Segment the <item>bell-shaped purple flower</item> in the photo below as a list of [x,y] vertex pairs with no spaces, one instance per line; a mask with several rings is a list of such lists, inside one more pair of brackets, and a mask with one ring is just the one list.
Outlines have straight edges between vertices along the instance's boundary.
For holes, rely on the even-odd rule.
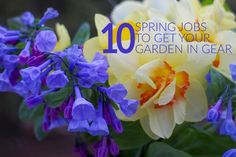
[[[30,67],[20,70],[20,74],[21,74],[23,80],[27,83],[31,83],[31,82],[36,80],[40,78],[40,76],[41,72],[51,64],[51,60],[48,60],[44,62],[44,63],[37,67]],[[47,70],[46,73],[47,71],[47,73],[51,71]]]
[[90,128],[89,131],[92,136],[105,136],[109,134],[109,130],[106,122],[104,118],[100,117],[97,117],[92,123]]
[[9,80],[9,76],[7,70],[4,70],[0,75],[0,91],[3,92],[11,91],[12,90],[12,86]]
[[30,51],[31,41],[28,41],[26,44],[25,48],[20,52],[19,57],[19,62],[20,64],[24,64],[27,63],[28,59],[30,56]]
[[5,55],[3,58],[3,62],[4,68],[8,70],[9,73],[13,71],[18,64],[18,56],[16,55]]
[[58,17],[59,15],[58,11],[52,8],[48,8],[44,14],[43,16],[38,23],[38,25],[42,25],[48,20]]
[[4,57],[5,55],[6,54],[10,52],[13,52],[17,50],[17,48],[7,46],[6,44],[0,43],[0,59]]
[[136,100],[129,99],[125,99],[120,103],[119,103],[121,111],[128,117],[130,117],[135,113],[136,113],[138,106],[139,102]]
[[68,119],[72,119],[72,108],[74,101],[74,99],[71,95],[68,101],[67,105],[64,110],[64,118]]
[[56,45],[57,39],[57,38],[54,32],[50,30],[42,30],[44,31],[40,31],[37,35],[35,39],[35,43],[34,43],[35,48],[41,52],[47,53],[52,52]]
[[77,86],[73,89],[75,89],[76,97],[76,99],[73,105],[72,111],[72,115],[73,119],[82,120],[86,120],[90,122],[94,120],[96,117],[96,112],[94,107],[91,103],[86,100],[81,96],[79,88]]
[[26,98],[25,99],[24,101],[26,105],[30,108],[33,108],[38,105],[42,103],[44,99],[44,96],[56,90],[54,89],[49,89],[51,90],[43,91],[41,94],[37,95],[33,95]]
[[49,130],[55,129],[58,128],[63,127],[67,125],[67,123],[64,118],[60,117],[58,117],[56,118],[52,120],[51,119],[50,125],[48,129]]
[[31,26],[34,22],[35,19],[32,13],[28,11],[24,12],[21,16],[21,22],[25,24],[26,25]]
[[222,156],[223,157],[236,157],[236,149],[231,149],[225,152],[224,153]]
[[108,145],[109,151],[112,156],[118,156],[119,154],[119,147],[117,143],[116,143],[114,139],[110,138],[108,138]]
[[234,135],[236,132],[236,126],[234,120],[233,122],[232,111],[232,97],[230,97],[228,101],[227,113],[226,118],[222,124],[221,125],[220,130],[220,134],[225,135]]
[[64,53],[69,63],[73,65],[77,63],[75,62],[86,62],[86,61],[83,55],[82,49],[80,49],[78,45],[74,45],[70,47],[65,50]]
[[69,81],[66,75],[65,75],[64,71],[60,70],[57,70],[53,72],[48,75],[46,79],[46,83],[49,88],[63,88]]
[[220,97],[220,98],[215,105],[211,107],[208,111],[207,117],[208,121],[213,122],[218,122],[221,116],[219,115],[221,115],[220,108],[222,104],[223,100],[223,97]]
[[97,118],[92,122],[91,126],[89,131],[91,135],[96,136],[107,136],[109,134],[109,130],[106,122],[104,118],[103,117],[103,104],[101,100],[102,99],[99,99],[98,106]]
[[230,64],[229,67],[231,74],[233,80],[236,81],[236,64]]
[[35,55],[29,57],[26,64],[29,66],[37,66],[41,64],[42,64],[42,63],[45,59],[46,58],[45,55],[42,54],[40,55],[35,56]]
[[71,132],[86,132],[88,131],[90,126],[89,125],[88,121],[86,120],[79,120],[73,119],[69,121],[68,131]]
[[5,43],[14,42],[20,39],[20,36],[18,35],[9,35],[5,34],[4,36],[4,34],[0,34],[0,41],[1,43]]
[[108,157],[109,151],[107,143],[107,137],[103,137],[101,141],[99,143],[97,149],[96,147],[95,157]]
[[102,90],[106,92],[107,96],[116,103],[118,103],[123,102],[126,95],[127,95],[127,91],[123,85],[119,83],[114,85],[113,85],[106,89],[105,88],[101,88]]
[[16,67],[11,73],[9,76],[9,80],[14,87],[16,85],[18,80],[20,77],[19,69]]
[[40,77],[41,71],[41,69],[37,67],[27,67],[29,68],[21,69],[20,72],[21,75],[23,80],[27,83],[31,83],[31,82],[36,80]]
[[67,124],[66,120],[62,117],[60,115],[59,111],[57,109],[59,108],[52,108],[46,107],[46,109],[44,111],[43,127],[43,130],[46,132],[51,130],[54,129],[61,127],[68,125]]
[[77,74],[78,78],[79,76],[78,82],[80,85],[86,88],[90,88],[93,84],[98,83],[104,83],[107,81],[108,77],[107,71],[108,67],[108,65],[106,57],[101,55],[100,53],[96,53],[94,58],[92,62],[91,63],[83,62],[77,62],[76,65],[81,69]]
[[109,104],[105,105],[104,111],[107,111],[103,113],[108,115],[104,115],[104,117],[105,117],[107,118],[108,116],[111,121],[111,125],[114,130],[117,134],[119,134],[123,132],[123,127],[121,122],[117,117],[115,113],[114,108],[108,103]]

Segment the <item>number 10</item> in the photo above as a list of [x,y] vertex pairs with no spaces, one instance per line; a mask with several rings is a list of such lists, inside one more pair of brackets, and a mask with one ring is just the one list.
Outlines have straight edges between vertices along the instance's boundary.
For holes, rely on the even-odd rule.
[[[128,23],[124,23],[119,26],[116,37],[117,44],[119,51],[126,54],[131,52],[134,47],[135,41],[135,32],[132,26]],[[112,23],[109,23],[102,31],[103,34],[107,32],[108,32],[108,49],[105,49],[104,48],[103,53],[117,53],[117,49],[114,49],[113,46],[113,32]],[[130,43],[128,48],[124,48],[122,44],[122,32],[124,28],[128,28],[128,29],[130,33]]]

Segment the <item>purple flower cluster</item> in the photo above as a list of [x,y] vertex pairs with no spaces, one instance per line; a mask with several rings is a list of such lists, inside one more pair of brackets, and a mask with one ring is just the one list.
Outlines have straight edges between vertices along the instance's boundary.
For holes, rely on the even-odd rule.
[[[230,90],[230,86],[227,86],[225,90],[218,100],[215,104],[216,105],[211,106],[209,110],[208,111],[207,117],[208,121],[216,125],[219,129],[219,133],[222,135],[227,135],[231,137],[232,139],[236,141],[236,125],[234,119],[232,104],[232,95]],[[231,72],[232,78],[235,82],[235,76],[236,66],[232,64],[229,67]],[[227,107],[223,108],[225,107],[223,106],[226,99],[227,99],[227,103],[226,101]],[[209,76],[208,78],[210,78]]]
[[[41,125],[43,130],[47,132],[55,128],[67,126],[69,132],[87,133],[93,136],[99,136],[101,140],[94,145],[94,153],[96,157],[105,157],[109,155],[117,156],[119,153],[119,147],[110,135],[109,125],[118,134],[123,132],[122,124],[116,115],[115,106],[128,117],[132,116],[136,112],[138,105],[138,101],[125,98],[128,92],[123,85],[119,83],[111,86],[107,84],[108,77],[107,70],[109,66],[106,57],[97,52],[92,61],[88,62],[83,55],[83,49],[77,45],[73,45],[61,52],[53,52],[57,41],[57,37],[53,31],[48,29],[45,30],[44,26],[45,22],[58,16],[58,12],[50,7],[39,20],[35,20],[34,16],[29,12],[23,13],[19,19],[23,26],[18,30],[10,30],[4,27],[0,27],[0,67],[1,71],[0,78],[0,91],[4,92],[7,91],[17,93],[23,97],[25,105],[31,110],[40,105],[44,107],[43,119]],[[51,107],[47,102],[45,97],[59,91],[64,88],[69,88],[73,89],[67,98],[63,102],[55,107]],[[88,152],[85,144],[76,146],[76,152],[83,156],[87,156]],[[92,96],[87,97],[83,94],[92,90]],[[23,47],[18,46],[23,44]]]

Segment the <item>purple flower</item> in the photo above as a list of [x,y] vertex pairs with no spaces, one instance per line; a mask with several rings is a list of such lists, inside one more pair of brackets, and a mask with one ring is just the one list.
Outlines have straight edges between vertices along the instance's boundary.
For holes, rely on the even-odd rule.
[[69,121],[68,131],[71,132],[86,132],[88,131],[90,126],[89,125],[88,121],[86,120],[79,120],[73,119]]
[[104,118],[103,117],[103,104],[101,100],[101,98],[98,103],[98,113],[97,111],[98,116],[92,123],[89,131],[91,135],[96,136],[107,136],[109,134],[109,130],[106,122]]
[[65,119],[61,117],[58,110],[56,109],[58,108],[53,109],[48,107],[47,106],[44,112],[43,127],[44,131],[48,131],[56,128],[62,127],[66,125],[67,125],[67,123]]
[[75,101],[73,105],[72,111],[72,115],[73,119],[82,120],[80,121],[85,120],[86,120],[90,122],[94,120],[96,117],[96,112],[94,106],[89,102],[83,98],[82,97],[80,93],[80,91],[78,87],[76,85],[75,89],[76,97]]
[[64,73],[65,72],[61,70],[57,70],[49,74],[46,79],[46,83],[49,88],[61,88],[65,86],[69,81],[67,77]]
[[29,68],[21,69],[20,72],[21,75],[23,80],[27,83],[31,83],[31,82],[36,80],[40,77],[41,71],[42,70],[38,67],[27,67]]
[[29,57],[26,64],[29,66],[37,66],[41,64],[44,60],[46,58],[44,54],[42,54],[40,55],[35,56],[35,55]]
[[1,26],[0,27],[0,34],[7,36],[18,35],[20,35],[20,31],[18,30],[8,30],[5,28]]
[[24,64],[27,63],[28,59],[30,56],[30,51],[31,41],[28,41],[26,44],[25,48],[20,52],[19,57],[19,62],[20,64]]
[[221,157],[235,157],[236,155],[236,149],[231,149],[227,151],[223,154],[223,156]]
[[210,85],[211,82],[211,73],[209,71],[205,76],[205,78]]
[[230,64],[229,67],[231,74],[233,80],[236,81],[236,64]]
[[17,68],[15,68],[11,73],[9,77],[9,80],[13,86],[17,84],[17,80],[18,80],[20,76],[19,69]]
[[14,42],[20,39],[20,36],[18,35],[8,35],[0,34],[0,42],[5,43]]
[[58,11],[53,9],[54,8],[48,8],[41,19],[40,20],[38,24],[38,25],[42,25],[43,24],[48,20],[55,18],[58,16],[59,16],[59,15]]
[[[40,77],[42,70],[49,66],[51,64],[51,60],[47,60],[47,61],[40,65],[41,66],[36,67],[32,66],[34,67],[30,67],[23,69],[21,69],[20,72],[21,75],[23,80],[27,83],[32,83],[30,82],[35,81],[40,78]],[[47,71],[48,73],[51,71]]]
[[78,45],[75,45],[71,46],[72,47],[66,49],[64,53],[69,63],[73,65],[77,63],[75,62],[86,62],[86,60],[84,58],[83,54],[82,49],[79,48]]
[[65,106],[64,113],[64,118],[68,119],[72,119],[72,108],[74,101],[74,99],[71,95],[69,99],[69,100],[66,107]]
[[44,99],[44,96],[54,91],[55,91],[55,89],[51,89],[51,90],[44,91],[40,94],[38,95],[34,95],[27,97],[26,97],[24,101],[26,105],[30,108],[33,108],[38,105],[42,103]]
[[222,124],[221,125],[220,130],[220,134],[225,135],[234,135],[236,132],[236,127],[234,122],[232,118],[233,118],[232,115],[232,97],[230,97],[228,101],[227,113],[226,118]]
[[18,56],[16,55],[5,55],[3,58],[3,64],[5,69],[9,71],[7,72],[12,72],[18,64]]
[[118,156],[119,154],[119,147],[117,143],[115,142],[116,141],[111,138],[108,138],[108,144],[109,152],[110,152],[112,156]]
[[207,117],[208,121],[213,122],[218,122],[220,118],[221,112],[220,113],[220,108],[222,104],[223,100],[223,97],[220,97],[220,98],[215,105],[210,108],[208,112]]
[[24,12],[21,16],[21,22],[25,24],[26,25],[31,26],[34,22],[35,19],[32,13],[28,11],[26,12]]
[[94,58],[92,62],[91,63],[83,62],[78,62],[76,63],[79,68],[81,68],[81,69],[77,74],[78,78],[79,76],[78,82],[82,87],[89,88],[94,84],[97,83],[104,83],[107,81],[108,77],[107,71],[108,67],[108,65],[106,57],[101,55],[100,53],[96,53]]
[[139,102],[136,100],[129,99],[125,99],[120,103],[119,103],[121,111],[128,117],[131,117],[137,110]]
[[45,53],[53,51],[54,47],[55,48],[57,40],[57,38],[54,32],[50,30],[42,30],[44,31],[40,31],[37,35],[35,39],[35,48],[41,52],[44,52]]
[[107,157],[109,153],[107,142],[107,137],[103,137],[102,139],[98,144],[97,149],[96,147],[95,157]]
[[119,134],[123,132],[123,129],[121,121],[118,119],[116,115],[113,106],[108,103],[109,104],[105,105],[104,112],[104,118],[105,116],[107,123],[109,120],[112,127],[117,134]]
[[108,97],[116,103],[118,103],[123,102],[126,95],[127,95],[127,91],[123,85],[119,83],[114,85],[113,85],[108,88],[109,89],[104,89]]
[[12,90],[12,86],[9,80],[9,76],[7,70],[4,70],[0,75],[0,91],[3,92],[11,91]]
[[0,60],[3,56],[4,58],[4,55],[10,52],[13,52],[17,50],[17,48],[11,47],[8,46],[2,43],[0,43]]

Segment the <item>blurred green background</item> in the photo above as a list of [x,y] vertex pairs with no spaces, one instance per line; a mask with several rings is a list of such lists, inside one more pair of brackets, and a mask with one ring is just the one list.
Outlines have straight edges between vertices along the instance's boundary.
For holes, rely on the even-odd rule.
[[[14,156],[23,157],[57,157],[68,157],[73,156],[71,152],[73,145],[73,137],[70,135],[62,131],[57,131],[51,134],[45,141],[41,142],[37,142],[34,137],[31,123],[22,123],[18,118],[17,113],[18,107],[21,101],[20,97],[14,94],[6,93],[0,93],[0,157],[16,157]],[[91,27],[91,31],[92,36],[96,36],[96,30],[94,24],[94,17],[95,13],[99,13],[104,15],[109,16],[112,9],[115,4],[120,3],[121,0],[0,0],[0,25],[6,25],[7,18],[19,15],[25,11],[30,11],[37,17],[41,17],[46,9],[51,6],[59,11],[60,15],[57,19],[50,21],[49,26],[54,27],[55,22],[63,23],[67,28],[70,34],[73,35],[77,30],[80,24],[86,21],[90,23]],[[236,12],[236,0],[227,0],[228,3],[232,11]]]

